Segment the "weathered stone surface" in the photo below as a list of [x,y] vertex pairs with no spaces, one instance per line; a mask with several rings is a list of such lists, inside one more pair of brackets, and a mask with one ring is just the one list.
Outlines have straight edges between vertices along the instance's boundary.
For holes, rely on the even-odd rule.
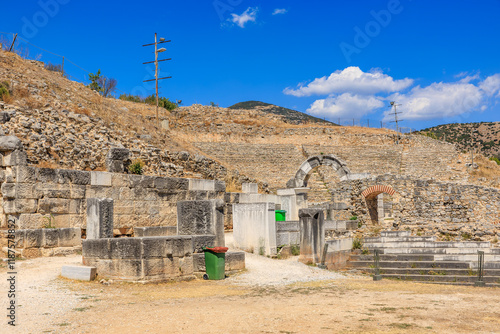
[[110,245],[109,244],[110,239],[106,238],[107,239],[88,239],[82,240],[82,256],[85,258],[111,259]]
[[134,233],[135,237],[143,237],[164,236],[173,236],[177,234],[177,227],[175,226],[153,226],[149,227],[134,227]]
[[112,186],[112,175],[111,173],[103,172],[90,172],[91,182],[89,183],[93,186],[104,186],[108,187]]
[[41,229],[34,229],[32,230],[26,230],[25,239],[25,248],[31,248],[42,247],[43,241],[43,230]]
[[208,200],[204,201],[181,201],[177,203],[177,213],[178,219],[177,223],[179,235],[192,235],[215,234],[213,203]]
[[79,228],[60,228],[59,230],[58,228],[59,236],[59,246],[62,247],[68,247],[81,246],[82,241],[81,236],[81,229]]
[[87,201],[87,239],[109,238],[113,238],[113,207],[114,201],[110,198],[101,199],[93,198],[88,198]]
[[181,190],[188,190],[189,188],[189,179],[175,178],[171,178],[157,177],[154,181],[154,187],[158,189],[168,189],[172,191]]
[[87,281],[91,281],[95,279],[96,275],[96,267],[78,266],[63,266],[61,272],[61,276],[70,279]]
[[300,229],[300,252],[299,261],[306,263],[319,263],[321,259],[325,239],[324,220],[324,214],[322,210],[314,209],[299,209]]
[[149,258],[163,258],[167,256],[167,239],[164,237],[143,237],[142,240],[142,248],[143,246],[142,258],[148,259]]
[[114,238],[109,240],[110,250],[112,259],[138,259],[142,258],[142,240],[139,238]]
[[43,242],[42,247],[55,247],[59,246],[59,230],[50,228],[48,229],[44,228],[43,230],[42,228],[43,234]]
[[9,151],[13,151],[17,149],[22,149],[23,145],[20,139],[14,136],[0,136],[0,151],[2,152]]
[[69,199],[51,198],[43,198],[38,201],[38,212],[44,214],[44,213],[63,214],[67,214],[69,213],[70,201]]
[[192,252],[195,253],[199,253],[203,252],[203,248],[205,247],[210,248],[215,247],[215,242],[216,238],[215,235],[193,235],[192,238],[192,244],[193,244],[192,248]]
[[9,166],[26,165],[27,161],[27,153],[24,151],[18,149],[14,151],[6,154],[3,158],[3,166]]
[[257,194],[258,192],[258,184],[256,183],[243,183],[242,186],[242,192],[244,193],[248,193]]

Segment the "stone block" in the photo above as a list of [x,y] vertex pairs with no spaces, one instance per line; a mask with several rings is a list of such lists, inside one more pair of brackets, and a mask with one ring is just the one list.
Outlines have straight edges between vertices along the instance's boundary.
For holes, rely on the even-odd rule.
[[258,192],[258,184],[256,183],[243,183],[242,186],[242,192],[245,193],[250,193],[257,194]]
[[41,168],[37,170],[39,171],[36,175],[36,181],[38,181],[44,183],[56,183],[58,182],[57,171],[56,169],[46,168]]
[[61,272],[61,276],[65,277],[65,278],[77,280],[90,281],[94,280],[96,276],[96,267],[78,266],[63,266]]
[[167,239],[172,241],[170,242],[172,243],[167,243],[167,254],[170,250],[169,247],[171,244],[171,253],[173,257],[179,257],[190,256],[192,253],[192,241],[191,237],[183,236],[176,236],[178,237],[172,237]]
[[0,136],[0,152],[4,152],[17,150],[23,148],[23,145],[20,139],[14,136]]
[[41,257],[42,255],[41,249],[39,248],[26,248],[21,251],[21,256],[25,258],[34,258]]
[[134,236],[137,237],[142,237],[163,236],[173,236],[177,235],[177,227],[175,226],[153,226],[149,227],[134,227]]
[[245,252],[227,252],[225,256],[225,270],[228,271],[237,270],[241,270],[245,269]]
[[193,235],[192,238],[192,252],[195,253],[202,253],[203,251],[203,247],[208,247],[210,248],[215,247],[215,239],[216,239],[215,235]]
[[109,239],[110,250],[112,259],[138,259],[142,258],[142,240],[139,238],[116,238],[112,239]]
[[160,277],[165,275],[165,263],[163,259],[164,258],[144,258],[142,261],[143,272],[146,279],[147,278]]
[[158,189],[168,189],[172,191],[188,190],[189,188],[189,181],[188,179],[178,178],[170,178],[156,177],[154,181],[154,187]]
[[240,249],[258,254],[271,255],[276,255],[276,231],[275,218],[274,203],[246,203],[244,204],[233,204],[233,234],[235,246]]
[[215,230],[213,213],[213,203],[208,200],[203,201],[181,201],[177,203],[177,217],[178,235],[192,235],[215,234]]
[[125,148],[118,148],[114,147],[116,148],[111,148],[108,152],[106,156],[106,159],[113,160],[119,160],[124,161],[129,159],[130,154],[130,150],[129,150]]
[[21,183],[34,183],[36,179],[37,169],[34,167],[22,166],[18,166],[13,168],[13,171],[15,168],[16,174],[16,182]]
[[214,180],[194,179],[189,179],[189,190],[211,191],[215,191],[215,182]]
[[6,154],[3,158],[3,166],[22,166],[26,165],[27,161],[27,154],[25,151],[21,150],[16,150],[14,151]]
[[205,257],[204,253],[196,253],[192,255],[193,261],[193,271],[196,272],[206,272],[205,261]]
[[89,198],[87,201],[87,239],[109,238],[113,238],[113,199],[108,198],[106,199]]
[[59,229],[52,228],[46,229],[48,228],[44,228],[43,230],[42,228],[43,234],[43,242],[42,247],[46,247],[49,248],[54,247],[58,247],[59,245]]
[[153,188],[156,177],[140,175],[129,175],[129,177],[130,187],[135,188]]
[[37,211],[38,201],[33,199],[15,199],[17,200],[9,199],[5,199],[3,203],[4,214],[13,214],[30,213],[34,213]]
[[277,240],[276,243],[277,247],[282,246],[290,245],[290,233],[288,232],[277,232],[276,235]]
[[35,185],[34,191],[37,198],[43,198],[41,197],[50,198],[63,198],[65,199],[70,198],[71,194],[70,185],[66,184],[49,183],[41,182],[37,182]]
[[142,245],[143,249],[142,254],[142,258],[146,259],[151,258],[163,258],[167,256],[167,241],[165,237],[146,237],[140,238],[142,241]]
[[130,183],[129,182],[129,175],[114,173],[112,175],[112,186],[115,187],[128,187]]
[[42,247],[43,243],[43,230],[41,229],[31,229],[29,230],[25,230],[25,248],[37,248]]
[[125,171],[125,165],[123,161],[115,160],[107,160],[106,158],[105,163],[106,171],[113,173],[124,173]]
[[38,195],[36,191],[36,186],[35,184],[25,183],[18,183],[16,187],[16,198],[21,199],[39,199]]
[[70,199],[52,198],[43,198],[38,201],[38,213],[42,213],[65,214],[70,213]]
[[82,256],[85,258],[107,259],[111,259],[111,254],[109,242],[112,239],[95,239],[91,240],[85,239],[87,240],[82,240]]
[[73,184],[82,185],[87,185],[91,184],[91,177],[92,173],[101,173],[99,172],[91,172],[85,171],[69,170],[60,169],[56,170],[57,178],[57,182],[63,184],[69,183]]
[[82,214],[83,212],[83,203],[84,203],[82,199],[77,199],[75,200],[69,200],[69,213],[72,214]]
[[62,247],[68,247],[81,246],[82,242],[81,235],[81,228],[60,228],[59,231],[59,246]]
[[112,275],[109,275],[114,278],[126,280],[139,280],[143,278],[143,268],[141,259],[113,259],[112,269]]
[[164,265],[164,271],[166,276],[169,277],[176,277],[180,276],[179,263],[179,258],[177,257],[168,257],[163,259]]
[[299,261],[306,263],[319,263],[321,259],[323,248],[325,241],[324,214],[321,209],[299,209],[300,229],[300,252]]
[[21,249],[25,248],[26,232],[26,230],[16,230],[15,233],[15,249]]
[[110,187],[112,184],[112,175],[111,173],[103,172],[98,172],[94,171],[89,173],[91,178],[90,184],[93,186],[101,186]]
[[12,199],[16,198],[16,183],[3,183],[1,186],[1,191],[3,198]]
[[277,231],[280,232],[299,231],[300,229],[299,221],[277,221],[276,224]]
[[215,191],[218,192],[225,192],[226,190],[226,183],[223,181],[219,180],[215,180]]
[[194,273],[193,262],[193,258],[192,255],[181,258],[179,258],[179,267],[180,275],[184,276],[188,275],[192,275]]

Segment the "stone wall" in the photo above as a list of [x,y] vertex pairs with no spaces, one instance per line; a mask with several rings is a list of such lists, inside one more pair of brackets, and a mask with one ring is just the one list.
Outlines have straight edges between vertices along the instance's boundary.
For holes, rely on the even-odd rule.
[[6,166],[4,158],[4,166],[0,168],[2,200],[1,213],[2,218],[1,227],[6,227],[6,216],[15,216],[18,229],[33,229],[45,227],[50,217],[55,228],[71,227],[86,228],[86,198],[110,198],[114,200],[114,229],[134,227],[155,226],[175,226],[177,222],[177,202],[184,200],[203,200],[224,198],[225,183],[221,181],[211,181],[204,184],[201,179],[193,182],[188,179],[159,177],[102,172],[95,172],[31,167],[24,165]]
[[[500,226],[494,223],[500,219],[500,191],[494,188],[443,182],[430,179],[422,180],[389,174],[360,180],[339,182],[334,191],[337,202],[340,211],[344,211],[357,216],[361,223],[373,224],[383,229],[411,229],[414,233],[435,234],[442,237],[481,240],[491,240],[500,237]],[[362,194],[366,189],[378,185],[384,186],[395,191],[392,197],[392,215],[394,219],[386,219],[378,222],[372,209],[378,207],[377,198],[366,197]]]

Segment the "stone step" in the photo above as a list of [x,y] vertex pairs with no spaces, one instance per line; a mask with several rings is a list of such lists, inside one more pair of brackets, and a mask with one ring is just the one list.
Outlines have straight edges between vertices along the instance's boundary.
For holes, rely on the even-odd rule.
[[435,242],[436,238],[435,236],[405,236],[403,237],[367,237],[362,239],[363,243],[384,243],[405,242]]
[[462,242],[439,242],[419,241],[407,242],[366,242],[362,245],[367,248],[425,248],[486,248],[490,248],[491,244],[488,242],[468,242],[470,241]]
[[[436,254],[435,256],[435,260],[438,261],[462,261],[466,262],[477,263],[478,259],[478,255],[476,254]],[[492,262],[500,262],[500,255],[498,254],[486,254],[485,252],[484,259],[485,263]]]
[[[477,248],[386,248],[384,249],[380,249],[381,253],[386,254],[415,254],[440,255],[444,256],[445,255],[449,256],[462,255],[475,256],[477,261]],[[479,248],[479,250],[483,251],[485,255],[498,255],[495,249],[487,248]],[[464,261],[457,259],[451,258],[447,261]],[[496,261],[492,259],[489,261]],[[445,260],[443,258],[439,260]]]
[[[473,283],[477,281],[477,276],[468,276],[446,275],[412,275],[390,274],[382,274],[381,276],[384,278],[405,280],[418,282],[421,281],[444,282],[455,282],[460,283],[464,282]],[[483,280],[487,283],[491,283],[500,284],[500,277],[496,276],[484,276]]]
[[[471,265],[467,262],[453,261],[438,261],[440,262],[432,261],[380,261],[379,263],[381,268],[410,268],[414,269],[417,268],[429,269],[438,268],[461,269],[469,269]],[[371,268],[374,264],[373,258],[371,261],[349,261],[348,264],[350,267],[357,268]]]
[[[464,269],[442,268],[381,268],[380,271],[382,275],[387,274],[407,275],[410,276],[421,275],[425,276],[429,275],[434,276],[468,276],[477,277],[477,271],[473,269]],[[500,270],[491,269],[484,271],[484,276],[497,277],[497,279],[500,279]],[[374,269],[370,269],[372,273]]]
[[412,234],[411,233],[410,231],[381,231],[381,237],[408,237]]
[[[434,261],[434,255],[420,254],[380,254],[380,261],[410,261],[414,262],[419,261],[427,261],[431,262]],[[355,255],[350,255],[350,260],[355,261],[373,261],[373,254],[367,254]]]

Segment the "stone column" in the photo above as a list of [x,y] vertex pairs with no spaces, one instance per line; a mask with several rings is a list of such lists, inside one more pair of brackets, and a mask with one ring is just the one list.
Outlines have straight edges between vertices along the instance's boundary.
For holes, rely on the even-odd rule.
[[224,202],[221,200],[200,200],[196,201],[179,201],[177,204],[177,235],[215,235],[215,246],[225,246],[224,233],[224,216],[223,212]]
[[112,238],[113,236],[113,199],[109,198],[105,198],[101,199],[97,198],[88,198],[87,201],[87,220],[86,235],[87,239]]
[[130,152],[127,148],[111,148],[108,152],[106,156],[105,163],[107,171],[117,173],[123,173],[127,169],[130,162],[129,158]]
[[299,209],[300,231],[300,252],[299,261],[307,264],[320,262],[325,241],[324,214],[321,209]]

